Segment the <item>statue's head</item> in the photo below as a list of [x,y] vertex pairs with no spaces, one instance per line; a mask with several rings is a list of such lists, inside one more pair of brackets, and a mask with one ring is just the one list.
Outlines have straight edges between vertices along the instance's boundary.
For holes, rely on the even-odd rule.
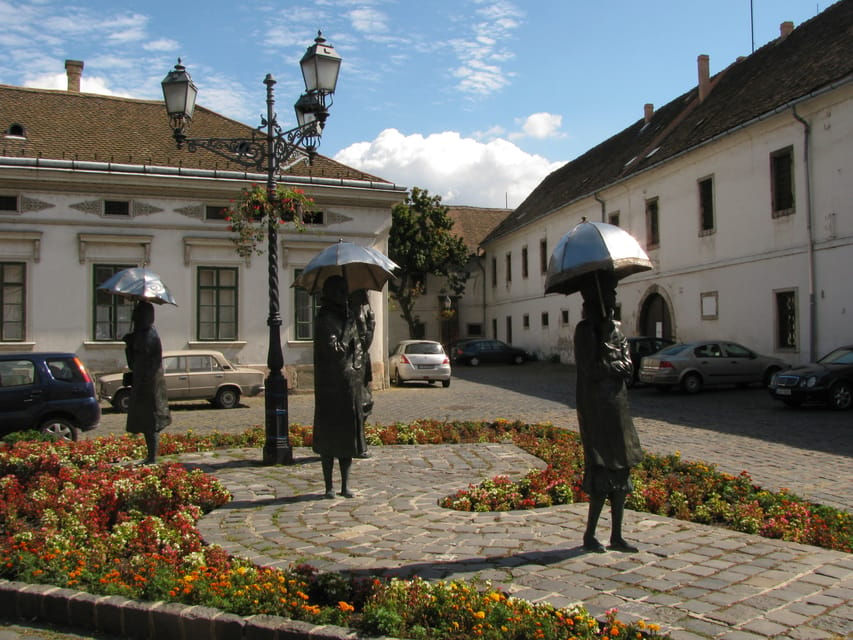
[[142,330],[147,329],[153,326],[155,314],[154,313],[154,307],[152,303],[143,300],[138,302],[134,308],[132,315],[132,322],[135,330]]
[[616,288],[618,281],[615,272],[607,270],[599,270],[586,275],[580,289],[583,300],[583,307],[584,317],[591,319],[610,317],[615,309],[616,305]]
[[335,275],[326,279],[323,285],[322,294],[322,305],[345,306],[346,304],[348,295],[346,281],[342,276]]

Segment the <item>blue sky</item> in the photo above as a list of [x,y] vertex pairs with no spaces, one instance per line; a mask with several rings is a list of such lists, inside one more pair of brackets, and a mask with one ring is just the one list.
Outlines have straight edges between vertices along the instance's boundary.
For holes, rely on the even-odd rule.
[[[697,84],[697,55],[709,54],[712,75],[778,36],[780,22],[791,21],[797,26],[832,4],[810,0],[485,0],[321,0],[305,2],[255,0],[251,3],[217,0],[179,2],[111,0],[0,0],[0,84],[65,89],[64,59],[84,60],[82,91],[161,100],[160,82],[180,56],[199,88],[199,104],[255,127],[265,109],[264,75],[276,76],[277,111],[284,126],[294,126],[292,106],[303,88],[297,63],[319,28],[343,57],[342,74],[319,152],[398,184],[423,187],[450,204],[515,208],[547,174],[642,117],[644,104],[664,105]],[[164,136],[169,134],[164,114]]]

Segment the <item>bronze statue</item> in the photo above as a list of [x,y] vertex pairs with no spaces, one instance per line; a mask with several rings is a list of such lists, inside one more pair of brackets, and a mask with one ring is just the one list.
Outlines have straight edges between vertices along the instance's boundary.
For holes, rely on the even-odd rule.
[[140,301],[136,305],[132,314],[132,331],[124,336],[126,359],[131,372],[131,391],[125,431],[132,433],[140,433],[144,435],[148,454],[141,464],[155,464],[159,445],[159,432],[172,422],[168,402],[166,385],[162,365],[162,346],[154,322],[154,307],[150,302]]
[[325,498],[334,498],[332,477],[335,457],[339,460],[341,479],[341,497],[353,497],[348,484],[352,459],[360,453],[358,440],[360,427],[363,423],[363,408],[362,404],[363,372],[354,368],[354,353],[358,339],[353,321],[348,311],[348,299],[346,282],[341,276],[331,276],[323,284],[320,308],[315,319],[314,348],[314,375],[315,407],[312,450],[320,455],[325,485]]
[[614,320],[617,278],[612,271],[599,271],[586,275],[580,290],[583,298],[583,318],[575,328],[574,345],[577,370],[577,412],[585,459],[583,489],[590,497],[588,519],[583,541],[584,549],[603,553],[604,547],[595,537],[596,526],[606,499],[610,499],[612,524],[609,549],[634,553],[637,549],[622,538],[622,524],[626,497],[633,489],[630,478],[630,470],[643,459],[643,454],[629,410],[626,382],[632,375],[632,366],[626,338],[622,333],[620,323]]
[[373,406],[373,399],[371,387],[372,379],[372,367],[369,350],[372,343],[375,329],[375,318],[367,297],[367,290],[361,288],[349,294],[349,309],[357,336],[357,340],[353,352],[353,368],[362,372],[362,417],[359,422],[358,439],[358,457],[363,458],[369,457],[364,430],[364,419],[371,413]]

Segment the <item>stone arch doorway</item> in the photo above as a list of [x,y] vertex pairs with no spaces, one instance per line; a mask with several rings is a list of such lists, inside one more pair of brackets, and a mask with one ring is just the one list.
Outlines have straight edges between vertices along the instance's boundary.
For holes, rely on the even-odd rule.
[[639,319],[639,335],[658,337],[674,341],[674,331],[672,315],[667,301],[660,291],[650,291],[645,298],[642,303]]

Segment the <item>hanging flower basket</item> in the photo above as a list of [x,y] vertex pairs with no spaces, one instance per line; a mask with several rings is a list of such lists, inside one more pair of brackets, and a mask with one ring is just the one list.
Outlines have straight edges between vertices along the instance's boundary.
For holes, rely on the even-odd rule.
[[278,225],[292,223],[295,229],[300,231],[304,229],[302,218],[304,212],[312,209],[313,199],[306,195],[302,190],[279,185],[276,190],[276,196],[273,202],[269,201],[265,185],[252,184],[249,188],[244,188],[238,200],[232,201],[225,219],[229,222],[228,230],[236,234],[232,238],[239,256],[246,258],[253,254],[262,255],[269,225],[271,221]]

